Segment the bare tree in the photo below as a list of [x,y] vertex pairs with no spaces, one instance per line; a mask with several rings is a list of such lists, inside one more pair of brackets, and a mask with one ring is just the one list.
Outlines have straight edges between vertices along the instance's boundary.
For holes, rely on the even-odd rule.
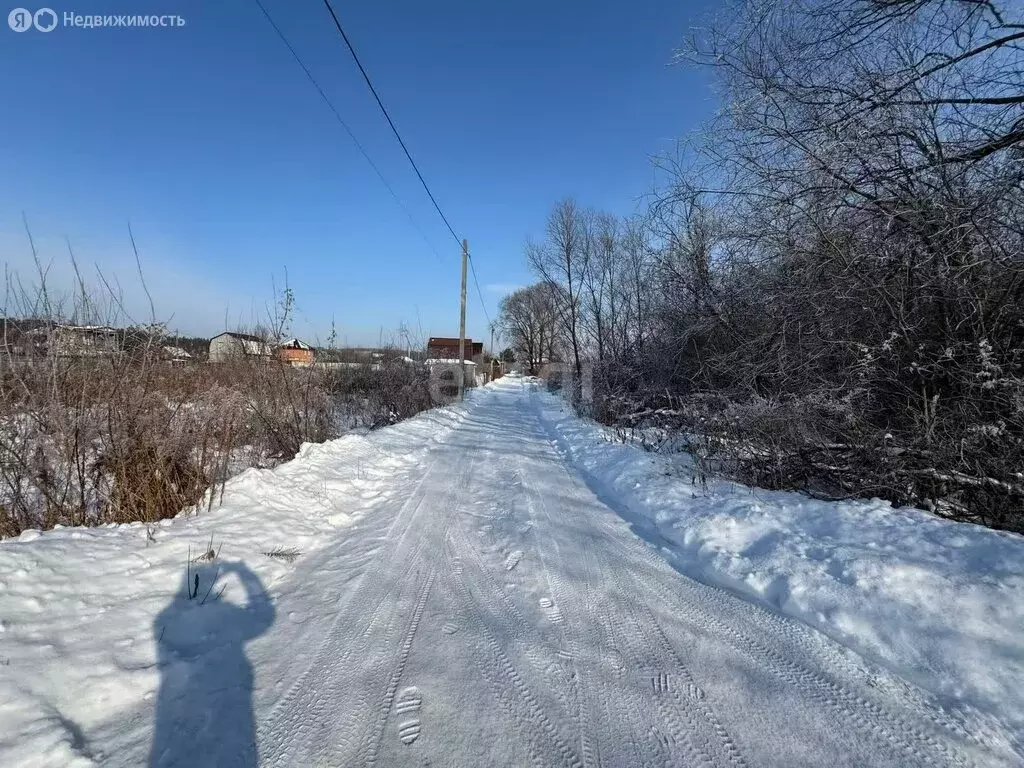
[[554,359],[559,320],[557,290],[549,283],[539,283],[514,292],[502,300],[499,311],[499,323],[518,359],[527,361],[530,373],[536,374],[541,363]]
[[624,222],[622,234],[619,243],[618,254],[615,260],[619,275],[615,293],[617,297],[617,332],[619,337],[617,345],[620,355],[631,349],[642,350],[645,339],[651,331],[651,309],[653,302],[651,291],[654,286],[652,281],[653,251],[649,242],[647,224],[642,218],[634,217]]
[[617,257],[619,221],[610,214],[588,211],[582,216],[583,245],[586,256],[584,260],[585,270],[582,277],[583,303],[582,322],[591,339],[595,360],[602,361],[609,355],[614,356],[614,330],[618,317],[617,308],[616,281],[618,273]]
[[669,180],[641,221],[618,223],[563,200],[549,218],[546,240],[529,251],[531,267],[559,289],[559,306],[577,363],[583,355],[602,362],[595,383],[594,416],[631,428],[644,419],[688,440],[697,457],[753,483],[839,497],[875,495],[995,526],[1024,530],[1024,487],[1018,473],[1024,458],[1024,210],[1024,19],[1019,5],[967,0],[754,0],[711,26],[684,57],[714,70],[724,105],[705,131],[682,142],[679,157],[662,163]]
[[566,198],[555,205],[547,221],[545,240],[538,242],[528,242],[526,249],[529,264],[541,278],[558,289],[560,294],[559,309],[561,320],[567,335],[577,376],[582,370],[582,344],[580,323],[581,301],[587,265],[588,251],[586,247],[585,214],[571,198]]

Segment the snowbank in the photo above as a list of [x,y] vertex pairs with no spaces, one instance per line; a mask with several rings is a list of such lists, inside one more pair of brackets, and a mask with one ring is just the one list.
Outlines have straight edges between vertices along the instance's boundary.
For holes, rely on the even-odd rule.
[[894,508],[884,501],[819,502],[795,493],[758,490],[723,481],[693,484],[688,457],[655,455],[615,442],[611,432],[568,413],[562,401],[549,394],[537,395],[542,415],[560,448],[603,501],[628,520],[636,532],[661,551],[677,570],[698,580],[732,590],[808,623],[864,656],[938,696],[945,704],[975,714],[1021,747],[1024,733],[1024,537],[968,524],[953,523],[913,509]]
[[[190,557],[192,572],[204,567],[204,555],[212,546],[217,564],[243,563],[268,590],[289,574],[291,555],[310,553],[339,538],[337,534],[388,500],[397,479],[414,476],[432,445],[464,417],[468,405],[432,410],[389,428],[363,435],[350,435],[328,443],[304,445],[296,459],[271,470],[249,469],[227,482],[222,504],[158,523],[23,532],[19,538],[0,541],[0,766],[86,766],[116,762],[116,756],[95,752],[84,734],[98,735],[100,744],[118,744],[121,733],[148,734],[148,727],[133,728],[118,721],[139,716],[140,704],[152,701],[160,678],[153,633],[154,621],[179,589]],[[228,579],[226,597],[236,603],[246,604],[244,585]],[[138,754],[138,745],[119,744],[117,748]]]

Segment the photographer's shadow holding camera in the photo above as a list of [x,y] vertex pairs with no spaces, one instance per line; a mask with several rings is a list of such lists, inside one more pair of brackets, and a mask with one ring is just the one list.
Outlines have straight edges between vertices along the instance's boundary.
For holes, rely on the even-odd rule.
[[[275,610],[259,579],[242,563],[215,564],[191,566],[175,599],[157,617],[154,626],[161,680],[156,707],[154,735],[149,762],[150,768],[217,766],[254,767],[259,763],[252,702],[253,672],[243,646],[266,631],[274,621]],[[235,573],[246,591],[246,605],[240,606],[223,599],[224,576]]]

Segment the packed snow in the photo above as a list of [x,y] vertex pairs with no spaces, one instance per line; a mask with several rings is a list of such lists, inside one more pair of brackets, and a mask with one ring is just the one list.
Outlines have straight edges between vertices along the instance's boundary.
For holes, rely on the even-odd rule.
[[572,416],[563,405],[552,399],[545,411],[564,453],[594,489],[679,571],[706,583],[717,585],[815,627],[856,652],[929,691],[948,704],[974,713],[1021,748],[1024,728],[1024,536],[946,520],[916,509],[895,508],[883,500],[834,502],[818,501],[797,493],[768,491],[719,480],[701,482],[687,455],[657,455],[617,442],[614,432]]
[[[203,501],[197,514],[186,513],[153,525],[137,524],[24,532],[18,539],[0,541],[0,766],[140,765],[139,747],[152,739],[155,697],[162,681],[154,626],[162,612],[174,604],[186,574],[215,562],[244,563],[271,596],[293,570],[293,562],[331,544],[357,521],[401,493],[403,485],[414,481],[424,455],[463,417],[460,407],[429,412],[389,429],[362,436],[353,434],[325,444],[306,444],[297,458],[272,470],[249,469],[232,479],[210,513]],[[245,588],[239,579],[225,578],[222,600],[244,602]],[[295,612],[278,617],[276,631],[297,619]],[[210,760],[192,765],[231,764]]]
[[873,502],[830,504],[723,483],[693,486],[683,458],[655,456],[611,441],[609,433],[572,415],[533,381],[508,378],[473,391],[465,404],[431,411],[392,427],[304,448],[296,459],[273,470],[249,470],[228,482],[222,499],[158,524],[30,532],[0,543],[0,766],[593,765],[1018,765],[1024,704],[1024,540]]

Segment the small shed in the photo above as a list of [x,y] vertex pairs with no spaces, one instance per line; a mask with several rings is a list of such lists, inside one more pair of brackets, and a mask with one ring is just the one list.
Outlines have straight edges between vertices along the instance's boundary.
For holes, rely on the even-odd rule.
[[190,353],[183,348],[175,345],[163,345],[161,349],[161,356],[163,360],[175,366],[182,366],[193,362],[194,358]]
[[465,373],[464,385],[467,389],[477,386],[476,364],[468,360],[464,362],[462,367],[457,359],[447,359],[431,358],[424,361],[430,372],[430,380],[431,386],[435,393],[443,399],[453,398],[457,396],[458,392],[459,371],[461,367]]

